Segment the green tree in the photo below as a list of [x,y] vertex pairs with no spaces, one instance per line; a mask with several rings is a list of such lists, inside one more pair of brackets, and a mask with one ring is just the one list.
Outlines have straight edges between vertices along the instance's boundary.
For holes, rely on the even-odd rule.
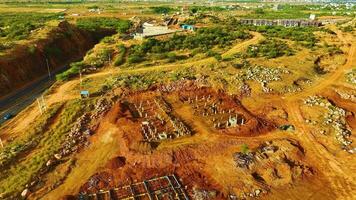
[[250,153],[248,152],[250,151],[248,145],[244,143],[244,144],[241,145],[241,152],[244,154]]

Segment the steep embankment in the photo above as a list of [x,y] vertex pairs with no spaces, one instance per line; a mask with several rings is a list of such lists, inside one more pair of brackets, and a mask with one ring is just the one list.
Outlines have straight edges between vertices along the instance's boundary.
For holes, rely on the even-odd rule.
[[48,73],[47,68],[47,60],[51,71],[57,70],[75,60],[77,60],[84,56],[87,51],[94,46],[96,42],[96,38],[110,34],[113,31],[97,33],[95,36],[91,33],[81,30],[65,21],[64,21],[51,31],[46,39],[41,39],[37,41],[32,45],[28,46],[20,46],[12,50],[5,55],[0,56],[0,98],[5,96],[16,90],[37,79],[44,76]]

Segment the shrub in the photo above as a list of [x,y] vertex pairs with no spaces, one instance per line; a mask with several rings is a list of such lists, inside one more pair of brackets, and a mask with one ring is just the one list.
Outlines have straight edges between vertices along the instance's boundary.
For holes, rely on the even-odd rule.
[[233,40],[240,39],[246,39],[251,37],[251,35],[243,30],[236,29],[233,27],[216,26],[218,27],[200,28],[195,34],[189,35],[174,35],[170,38],[166,40],[161,41],[154,38],[150,38],[142,43],[141,45],[136,45],[130,48],[129,63],[135,63],[140,62],[144,60],[142,57],[148,53],[158,53],[169,52],[177,50],[182,50],[186,49],[194,51],[194,50],[199,49],[199,52],[206,52],[213,47],[217,45],[217,46],[224,47],[228,45],[231,45]]
[[246,53],[248,57],[261,57],[274,58],[286,55],[289,56],[294,54],[294,51],[291,49],[289,47],[285,42],[278,40],[269,38],[261,42],[257,45],[250,45],[248,48]]
[[242,144],[241,147],[241,152],[244,154],[250,153],[248,152],[250,151],[249,148],[247,144]]
[[94,17],[90,18],[84,18],[78,19],[76,23],[79,28],[90,31],[97,31],[101,29],[110,29],[115,30],[121,33],[127,32],[131,25],[130,21],[126,20],[122,20],[117,18],[99,17]]
[[344,32],[352,32],[354,29],[354,27],[350,25],[348,26],[343,27],[340,29]]
[[160,7],[153,7],[149,8],[151,9],[153,13],[160,14],[167,14],[173,11],[174,11],[174,9],[170,7],[162,6],[158,6]]
[[119,44],[121,45],[118,45],[119,54],[117,56],[114,62],[115,67],[116,66],[119,66],[123,64],[125,61],[124,62],[124,57],[126,53],[126,48],[123,44]]
[[62,81],[67,80],[75,75],[79,74],[80,70],[84,68],[85,66],[85,64],[81,61],[82,62],[77,62],[70,64],[70,68],[64,72],[56,75],[56,79]]
[[0,29],[0,37],[5,37],[10,40],[17,40],[26,39],[31,33],[34,30],[44,26],[47,21],[51,20],[58,19],[58,18],[60,14],[53,14],[33,13],[2,13],[0,16],[0,27],[8,27],[5,29]]
[[130,55],[128,58],[128,62],[131,64],[134,63],[138,63],[144,60],[142,56],[137,54],[132,54],[134,55]]
[[315,46],[318,41],[313,32],[319,29],[312,27],[293,27],[273,26],[249,26],[250,30],[253,30],[259,32],[268,37],[276,37],[284,39],[288,39],[299,42],[301,44],[306,47],[311,48]]
[[169,52],[168,54],[167,52],[167,57],[169,61],[169,62],[173,62],[176,61],[177,57],[177,55],[173,52]]
[[106,36],[108,37],[105,37],[100,41],[107,44],[111,44],[115,43],[115,40],[110,36]]

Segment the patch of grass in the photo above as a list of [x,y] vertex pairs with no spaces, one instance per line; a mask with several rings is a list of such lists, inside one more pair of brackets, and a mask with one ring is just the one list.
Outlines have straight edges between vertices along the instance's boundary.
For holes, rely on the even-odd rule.
[[130,21],[116,18],[100,17],[92,17],[90,18],[82,18],[77,20],[76,24],[79,28],[90,31],[94,32],[98,31],[102,29],[108,29],[115,30],[120,33],[124,33],[128,31],[131,26],[131,25]]
[[276,37],[284,39],[288,39],[294,41],[295,41],[306,47],[310,48],[315,46],[318,41],[316,37],[313,32],[322,29],[320,29],[313,27],[293,27],[273,26],[249,26],[251,30],[256,31],[261,33],[267,37]]
[[0,18],[0,38],[3,37],[7,39],[8,40],[13,40],[13,41],[25,39],[30,35],[32,31],[44,26],[47,21],[58,19],[58,17],[62,14],[56,14],[34,13],[1,13]]
[[261,41],[259,44],[255,45],[250,45],[247,50],[246,53],[248,57],[260,57],[275,58],[283,56],[289,56],[294,54],[294,51],[284,42],[280,40],[268,38],[268,39]]
[[60,104],[54,106],[38,118],[38,120],[32,124],[30,125],[31,129],[27,130],[24,134],[21,135],[21,137],[16,139],[5,147],[4,149],[1,149],[0,154],[0,169],[4,168],[6,166],[10,163],[15,159],[16,159],[19,154],[25,151],[38,145],[38,141],[41,136],[40,134],[45,131],[46,128],[49,124],[52,118],[59,110],[61,106]]
[[352,32],[354,30],[354,26],[350,25],[348,26],[343,27],[340,29],[344,32]]
[[178,10],[171,7],[165,6],[158,6],[156,7],[150,7],[150,9],[153,13],[158,14],[168,14]]
[[85,66],[85,64],[81,61],[79,62],[77,62],[70,64],[70,68],[64,72],[61,73],[56,75],[56,79],[60,81],[68,80],[70,78],[79,74],[80,70],[82,70]]
[[175,34],[170,38],[166,40],[159,40],[152,38],[145,41],[140,45],[136,45],[130,48],[129,55],[128,59],[129,63],[137,63],[145,60],[147,54],[161,54],[178,50],[183,50],[194,51],[195,49],[199,49],[203,52],[207,52],[215,46],[223,48],[232,44],[232,42],[238,39],[242,39],[242,40],[250,38],[251,36],[250,34],[242,29],[237,29],[231,26],[218,26],[214,27],[204,28],[199,29],[196,33],[189,35],[181,35]]
[[352,84],[356,85],[356,68],[354,69],[352,69],[352,71],[347,73],[345,76],[346,76],[347,83],[348,82]]
[[123,64],[124,64],[125,60],[125,57],[124,59],[127,50],[125,46],[122,44],[121,44],[117,46],[117,48],[119,52],[116,58],[115,59],[114,64],[115,66],[119,66]]
[[42,133],[40,137],[36,137],[33,139],[37,144],[36,149],[26,156],[20,160],[10,167],[2,170],[3,177],[1,177],[0,182],[0,193],[6,197],[13,196],[11,197],[17,196],[34,177],[39,173],[46,163],[60,148],[65,139],[73,124],[82,113],[89,111],[89,106],[86,105],[89,103],[81,100],[74,100],[66,103],[61,114],[61,117],[53,124],[49,130]]

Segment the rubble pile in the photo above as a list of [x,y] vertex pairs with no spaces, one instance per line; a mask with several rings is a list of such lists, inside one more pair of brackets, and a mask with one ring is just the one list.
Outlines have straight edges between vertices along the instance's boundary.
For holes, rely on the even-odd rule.
[[254,159],[254,153],[249,152],[247,153],[237,152],[233,154],[233,158],[237,167],[242,168],[249,168],[252,163],[253,165]]
[[215,191],[210,191],[201,189],[193,188],[193,199],[196,200],[207,200],[216,198],[217,192]]
[[235,199],[241,199],[256,198],[262,195],[263,194],[267,193],[268,192],[262,189],[253,189],[252,191],[248,192],[244,192],[240,194],[240,198],[239,198],[234,195],[229,195],[231,196],[230,199],[234,199],[235,196]]
[[93,134],[97,120],[101,117],[110,109],[111,105],[104,97],[95,104],[93,112],[84,114],[80,117],[76,121],[68,134],[66,139],[62,146],[61,150],[53,156],[58,160],[65,156],[77,151],[83,147],[89,145],[88,137],[89,137]]
[[96,119],[100,118],[102,115],[109,111],[112,105],[112,103],[110,103],[106,98],[103,98],[99,99],[94,108],[95,111],[94,112],[91,116],[90,118],[93,120]]
[[195,89],[198,86],[196,86],[198,82],[199,81],[188,81],[183,79],[183,80],[174,81],[169,84],[160,84],[158,87],[158,91],[163,92],[169,93],[171,92],[185,90],[188,88],[191,88],[193,85]]
[[242,71],[238,76],[242,78],[243,81],[249,80],[253,80],[258,82],[261,84],[263,92],[268,93],[274,91],[266,85],[271,82],[278,81],[282,80],[281,74],[289,74],[290,72],[289,70],[281,68],[282,67],[274,68],[259,66],[249,66],[243,70]]
[[348,82],[352,84],[356,84],[356,69],[353,69],[352,71],[346,74],[346,78]]
[[62,157],[70,154],[71,153],[76,151],[81,147],[85,145],[88,145],[87,136],[90,136],[91,132],[91,131],[88,126],[90,122],[90,114],[87,113],[83,115],[77,120],[67,136],[66,141],[63,143],[61,152],[59,153],[60,157]]
[[343,149],[348,150],[352,142],[350,139],[351,131],[347,124],[345,117],[346,117],[346,112],[345,110],[334,105],[329,102],[326,98],[319,96],[311,96],[305,100],[304,103],[305,104],[309,106],[319,106],[324,108],[328,111],[327,112],[324,116],[324,124],[332,126],[336,133],[336,138],[340,144],[341,144]]
[[251,89],[249,85],[245,83],[243,83],[239,88],[240,93],[242,97],[247,97],[251,95]]
[[242,188],[243,192],[232,196],[236,197],[230,199],[248,199],[252,197],[258,197],[271,190],[270,188],[281,186],[281,183],[286,184],[292,184],[298,178],[311,175],[314,173],[313,168],[303,162],[303,157],[305,154],[304,149],[296,140],[286,139],[276,139],[261,143],[258,147],[251,150],[233,153],[232,157],[237,171],[242,174],[250,173],[252,182]]
[[349,100],[353,102],[356,102],[356,96],[355,94],[351,94],[340,90],[335,89],[335,91],[342,99]]

